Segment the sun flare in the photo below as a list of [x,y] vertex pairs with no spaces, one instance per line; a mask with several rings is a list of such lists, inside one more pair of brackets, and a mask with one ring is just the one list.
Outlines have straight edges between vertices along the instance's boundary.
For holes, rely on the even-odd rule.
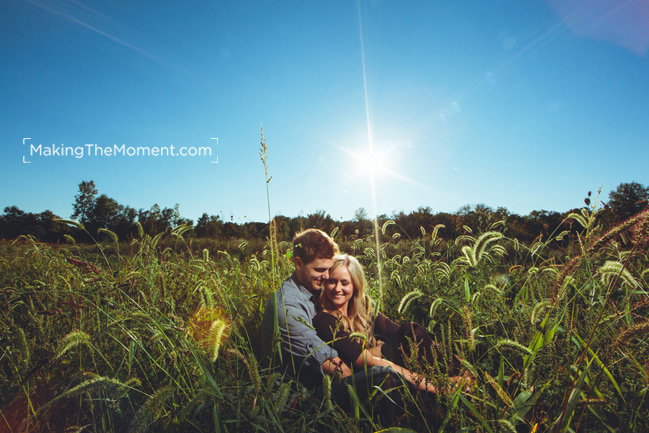
[[401,159],[397,153],[398,147],[391,145],[379,148],[375,147],[363,146],[354,150],[344,147],[334,146],[339,150],[350,156],[351,171],[348,173],[349,179],[354,178],[368,178],[372,181],[379,181],[387,176],[405,182],[416,185],[432,192],[431,188],[416,181],[404,175],[399,172],[398,163]]
[[356,155],[358,162],[358,168],[360,172],[367,174],[373,174],[375,175],[379,172],[385,172],[388,168],[387,163],[388,159],[386,153],[378,153],[373,150],[369,150],[364,154]]

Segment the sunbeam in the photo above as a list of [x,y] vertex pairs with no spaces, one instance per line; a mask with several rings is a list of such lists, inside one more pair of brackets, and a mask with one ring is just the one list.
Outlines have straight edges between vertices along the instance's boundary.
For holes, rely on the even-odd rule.
[[[360,0],[357,0],[360,43],[361,53],[364,94],[368,143],[368,155],[374,156],[371,126],[367,85],[366,65],[365,58]],[[374,170],[370,170],[370,178],[373,212],[374,219],[373,223],[374,227],[374,234],[376,245],[377,272],[379,283],[379,304],[377,310],[379,312],[383,299],[383,290],[382,271],[379,240],[379,231],[377,217],[377,209],[376,190]]]

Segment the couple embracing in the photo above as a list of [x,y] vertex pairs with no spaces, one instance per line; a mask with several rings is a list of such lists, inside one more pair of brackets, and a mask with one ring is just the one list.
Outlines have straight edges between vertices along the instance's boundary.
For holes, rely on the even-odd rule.
[[[333,376],[331,391],[333,401],[345,410],[351,410],[356,397],[363,404],[370,405],[389,418],[397,419],[417,395],[424,406],[435,412],[433,395],[441,391],[422,376],[403,367],[404,355],[423,357],[430,364],[443,360],[436,344],[420,325],[409,323],[399,326],[380,313],[374,314],[365,292],[366,282],[362,267],[354,257],[340,254],[334,241],[325,233],[316,229],[310,229],[296,235],[292,243],[295,272],[283,282],[267,303],[261,327],[261,349],[263,355],[273,355],[273,365],[279,366],[284,373],[296,379],[310,389],[317,389],[322,383],[323,375]],[[456,359],[449,373],[451,382],[466,383],[471,379],[459,375],[459,364]],[[377,387],[384,391],[377,394]]]

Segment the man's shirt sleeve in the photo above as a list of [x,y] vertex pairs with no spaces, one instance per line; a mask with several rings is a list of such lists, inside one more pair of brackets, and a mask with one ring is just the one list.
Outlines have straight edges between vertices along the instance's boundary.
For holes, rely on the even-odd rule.
[[319,368],[329,358],[337,357],[338,353],[321,339],[312,325],[312,317],[310,317],[308,309],[304,309],[305,305],[298,302],[291,302],[285,301],[282,306],[282,300],[278,299],[278,307],[280,314],[278,315],[280,331],[282,335],[282,347],[290,353],[295,356],[302,359],[306,359],[306,363],[315,366],[316,363]]

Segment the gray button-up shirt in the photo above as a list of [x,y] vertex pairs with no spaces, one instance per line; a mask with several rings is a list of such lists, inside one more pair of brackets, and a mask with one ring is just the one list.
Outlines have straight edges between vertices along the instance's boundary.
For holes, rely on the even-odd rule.
[[317,295],[313,295],[309,290],[300,284],[293,273],[271,297],[267,303],[260,331],[262,355],[267,356],[271,354],[273,342],[277,340],[273,336],[274,322],[274,307],[273,296],[277,306],[277,318],[282,356],[282,365],[305,384],[316,385],[321,381],[323,373],[321,365],[329,358],[337,357],[338,353],[324,342],[317,334],[312,325],[312,320],[316,314]]

